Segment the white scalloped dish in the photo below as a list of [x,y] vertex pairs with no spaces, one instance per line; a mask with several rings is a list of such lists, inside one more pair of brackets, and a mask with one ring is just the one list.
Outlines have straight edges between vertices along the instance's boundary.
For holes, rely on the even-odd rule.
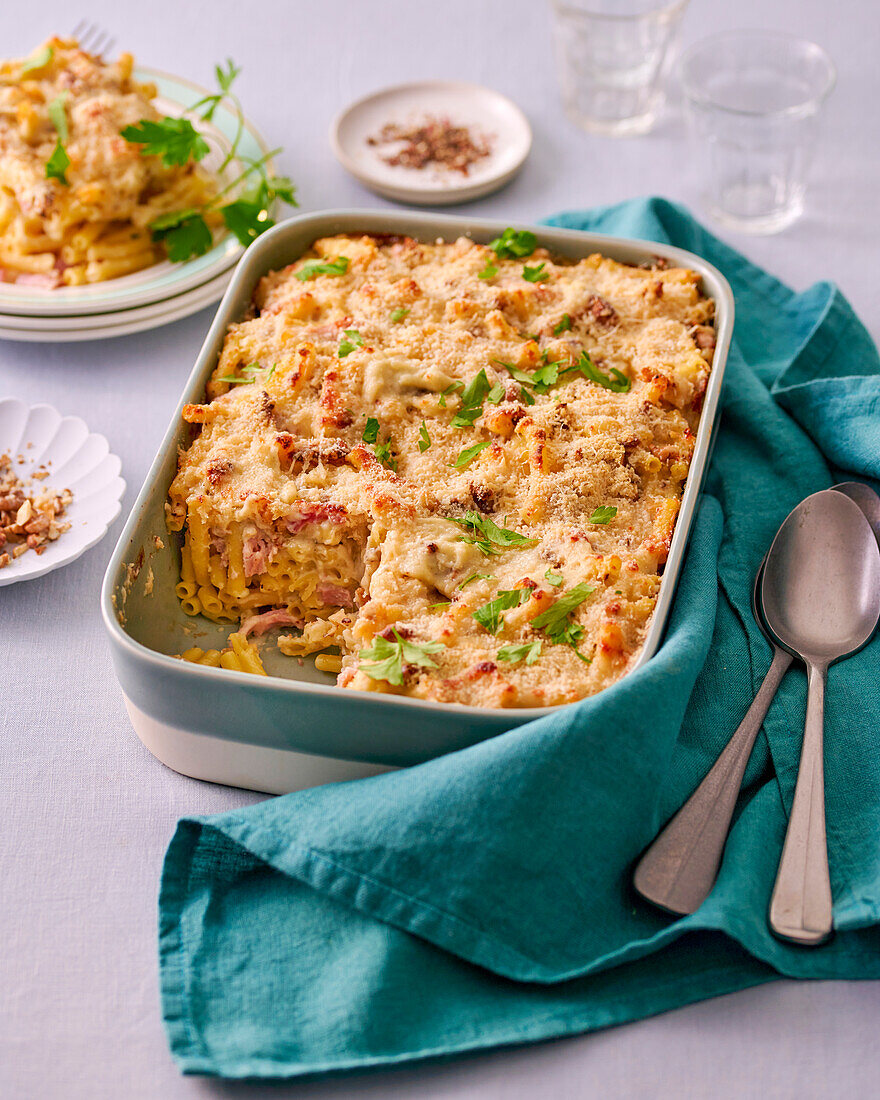
[[0,570],[0,587],[40,576],[73,561],[100,541],[120,511],[125,482],[120,476],[121,460],[109,452],[109,444],[103,436],[91,432],[81,419],[73,416],[63,417],[52,407],[44,404],[29,406],[16,398],[1,398],[0,403],[0,454],[10,454],[17,477],[28,480],[41,467],[48,471],[48,477],[34,485],[59,491],[69,489],[74,496],[61,520],[72,525],[56,541],[49,543],[41,554],[29,550]]

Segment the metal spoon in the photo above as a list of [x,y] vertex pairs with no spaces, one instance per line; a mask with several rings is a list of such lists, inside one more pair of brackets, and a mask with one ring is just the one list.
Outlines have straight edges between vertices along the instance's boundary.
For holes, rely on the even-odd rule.
[[[754,701],[715,764],[702,782],[641,857],[634,874],[634,887],[645,899],[666,910],[678,914],[693,913],[710,893],[715,884],[743,775],[758,733],[781,680],[791,663],[792,655],[779,646],[767,630],[759,606],[759,596],[765,557],[755,576],[751,601],[753,617],[773,649],[773,660]],[[832,488],[850,497],[864,512],[880,545],[880,497],[868,486],[858,482],[844,482]]]
[[715,884],[744,772],[759,731],[782,678],[792,662],[792,655],[782,648],[767,634],[757,603],[764,561],[755,576],[752,594],[752,614],[773,648],[773,659],[759,691],[741,723],[703,781],[642,856],[634,873],[634,887],[643,898],[668,911],[678,914],[692,913],[703,903]]
[[785,520],[768,553],[761,584],[761,599],[766,625],[779,643],[806,663],[808,671],[808,702],[798,778],[783,851],[770,904],[769,922],[772,932],[781,938],[809,946],[824,942],[832,934],[832,902],[825,827],[823,757],[824,692],[829,665],[855,652],[871,638],[880,617],[880,552],[872,530],[860,508],[843,493],[827,490],[808,496]]

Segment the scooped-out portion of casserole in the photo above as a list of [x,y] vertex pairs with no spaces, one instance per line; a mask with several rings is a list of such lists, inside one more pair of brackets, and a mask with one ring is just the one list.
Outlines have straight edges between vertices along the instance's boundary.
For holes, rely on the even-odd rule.
[[180,597],[187,612],[237,624],[235,643],[281,629],[278,646],[292,658],[319,652],[318,667],[338,670],[338,686],[493,708],[568,704],[616,682],[638,655],[654,608],[688,471],[715,346],[714,309],[695,272],[658,261],[651,267],[630,267],[597,254],[575,263],[550,255],[529,231],[509,230],[487,246],[466,239],[426,244],[405,236],[343,235],[316,240],[307,256],[260,281],[248,317],[231,326],[203,404],[185,406],[184,417],[197,434],[181,455],[167,506],[170,528],[183,533]]

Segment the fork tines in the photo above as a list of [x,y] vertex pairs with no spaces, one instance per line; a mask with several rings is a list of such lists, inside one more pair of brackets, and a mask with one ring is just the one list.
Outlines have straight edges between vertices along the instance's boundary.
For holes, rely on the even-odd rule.
[[92,23],[86,19],[82,19],[71,33],[71,37],[77,39],[81,48],[94,55],[99,56],[108,51],[115,45],[116,39],[99,26]]

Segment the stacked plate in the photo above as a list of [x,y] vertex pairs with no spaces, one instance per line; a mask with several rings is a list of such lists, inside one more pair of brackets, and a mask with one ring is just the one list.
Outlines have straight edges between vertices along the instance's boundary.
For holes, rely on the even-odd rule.
[[[215,239],[214,247],[206,254],[185,263],[162,262],[127,276],[86,286],[49,288],[19,283],[0,283],[0,339],[36,342],[64,342],[97,339],[130,334],[177,320],[215,303],[222,297],[243,248],[234,236],[227,234]],[[206,89],[176,77],[143,68],[137,72],[138,79],[155,83],[159,91],[155,106],[161,112],[175,117],[210,93]],[[234,111],[221,104],[210,123],[197,123],[211,149],[202,163],[209,170],[220,170],[234,141],[239,120]],[[245,168],[243,162],[262,158],[268,152],[258,133],[246,122],[235,156],[223,169],[222,180],[230,182]]]

